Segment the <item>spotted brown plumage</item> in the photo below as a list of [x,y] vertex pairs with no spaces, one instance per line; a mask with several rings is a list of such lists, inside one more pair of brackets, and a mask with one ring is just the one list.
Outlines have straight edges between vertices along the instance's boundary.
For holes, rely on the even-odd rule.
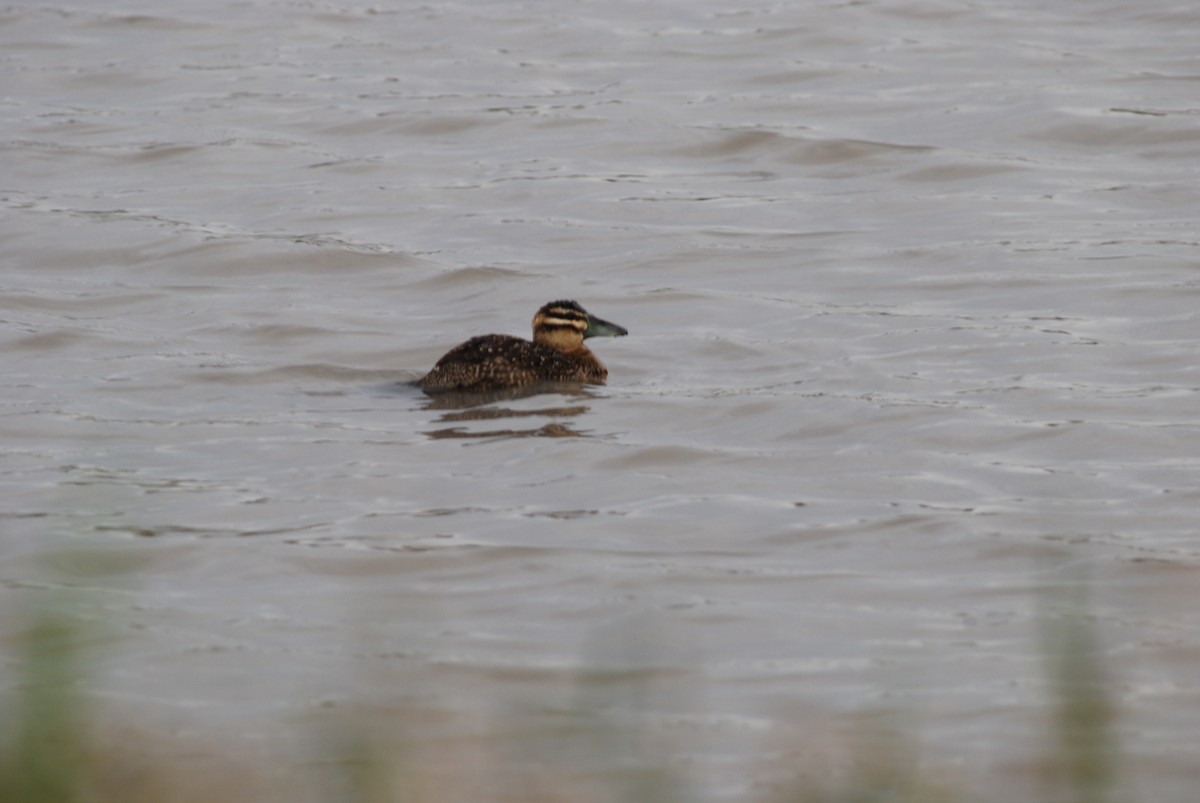
[[622,336],[628,333],[625,328],[591,316],[575,301],[561,300],[549,303],[540,308],[533,318],[533,342],[508,335],[493,334],[474,337],[447,352],[417,384],[427,392],[451,391],[476,392],[516,387],[542,381],[593,384],[605,384],[608,371],[584,344],[586,338],[597,336]]

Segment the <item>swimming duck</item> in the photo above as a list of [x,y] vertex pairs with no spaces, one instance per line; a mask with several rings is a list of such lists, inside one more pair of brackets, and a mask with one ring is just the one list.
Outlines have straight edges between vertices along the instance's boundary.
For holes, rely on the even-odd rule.
[[532,320],[533,342],[507,335],[492,334],[474,337],[446,353],[417,384],[427,392],[453,391],[470,393],[517,387],[543,381],[595,384],[605,384],[608,371],[584,344],[586,338],[597,336],[622,336],[628,333],[625,328],[592,316],[574,300],[560,300],[546,304],[539,309]]

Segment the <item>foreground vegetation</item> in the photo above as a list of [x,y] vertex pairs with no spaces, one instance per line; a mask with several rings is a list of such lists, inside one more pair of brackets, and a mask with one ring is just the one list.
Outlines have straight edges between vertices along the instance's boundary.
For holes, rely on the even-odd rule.
[[[379,712],[313,726],[314,759],[301,771],[265,766],[209,744],[209,762],[179,764],[178,756],[156,750],[155,738],[89,713],[89,700],[81,691],[88,675],[80,630],[70,625],[71,611],[43,610],[16,643],[7,645],[5,664],[18,673],[0,698],[0,803],[187,803],[196,802],[430,803],[516,801],[524,803],[657,802],[685,803],[709,799],[702,779],[655,760],[654,748],[636,726],[613,724],[601,705],[572,712],[561,739],[586,740],[585,752],[603,760],[572,765],[570,752],[557,751],[541,734],[530,737],[519,713],[500,723],[492,740],[503,748],[480,751],[467,746],[452,758],[462,769],[452,777],[428,771],[413,737],[423,723],[398,720],[381,729]],[[1046,676],[1052,695],[1043,772],[1044,800],[1065,803],[1117,803],[1119,753],[1113,731],[1114,711],[1098,656],[1102,653],[1082,599],[1042,606],[1040,635]],[[937,775],[937,760],[919,760],[912,740],[884,716],[867,716],[852,749],[828,763],[797,767],[790,781],[761,786],[741,799],[765,803],[952,803],[1016,799],[1001,790],[968,790]]]

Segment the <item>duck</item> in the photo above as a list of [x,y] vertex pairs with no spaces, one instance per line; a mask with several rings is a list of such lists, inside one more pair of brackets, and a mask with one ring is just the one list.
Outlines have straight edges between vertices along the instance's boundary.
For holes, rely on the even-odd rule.
[[427,393],[449,392],[470,393],[517,388],[541,382],[604,385],[607,379],[608,370],[583,343],[586,339],[599,336],[619,337],[629,334],[626,328],[593,316],[574,300],[558,300],[542,305],[532,319],[532,341],[508,335],[492,334],[473,337],[447,352],[416,384]]

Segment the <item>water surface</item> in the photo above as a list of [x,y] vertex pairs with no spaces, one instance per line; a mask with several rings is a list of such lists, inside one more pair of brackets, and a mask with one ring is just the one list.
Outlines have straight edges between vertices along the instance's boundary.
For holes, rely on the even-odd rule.
[[[6,635],[55,587],[81,587],[102,658],[88,687],[93,698],[164,735],[308,767],[313,745],[297,734],[364,705],[419,724],[429,774],[461,772],[463,743],[516,738],[506,710],[532,710],[531,732],[548,733],[588,694],[632,716],[671,764],[711,785],[713,799],[746,799],[796,772],[795,746],[817,752],[842,716],[899,708],[930,764],[960,781],[1036,789],[1048,694],[1036,633],[1037,598],[1089,578],[1135,798],[1186,801],[1198,778],[1197,431],[1197,13],[1182,5],[1106,2],[714,3],[149,3],[125,3],[10,3],[0,14],[4,77],[0,305],[4,320],[2,608]],[[594,349],[610,368],[609,386],[461,408],[437,403],[407,384],[466,335],[526,332],[537,306],[568,297],[631,331]],[[617,770],[628,757],[598,752],[587,760]]]

